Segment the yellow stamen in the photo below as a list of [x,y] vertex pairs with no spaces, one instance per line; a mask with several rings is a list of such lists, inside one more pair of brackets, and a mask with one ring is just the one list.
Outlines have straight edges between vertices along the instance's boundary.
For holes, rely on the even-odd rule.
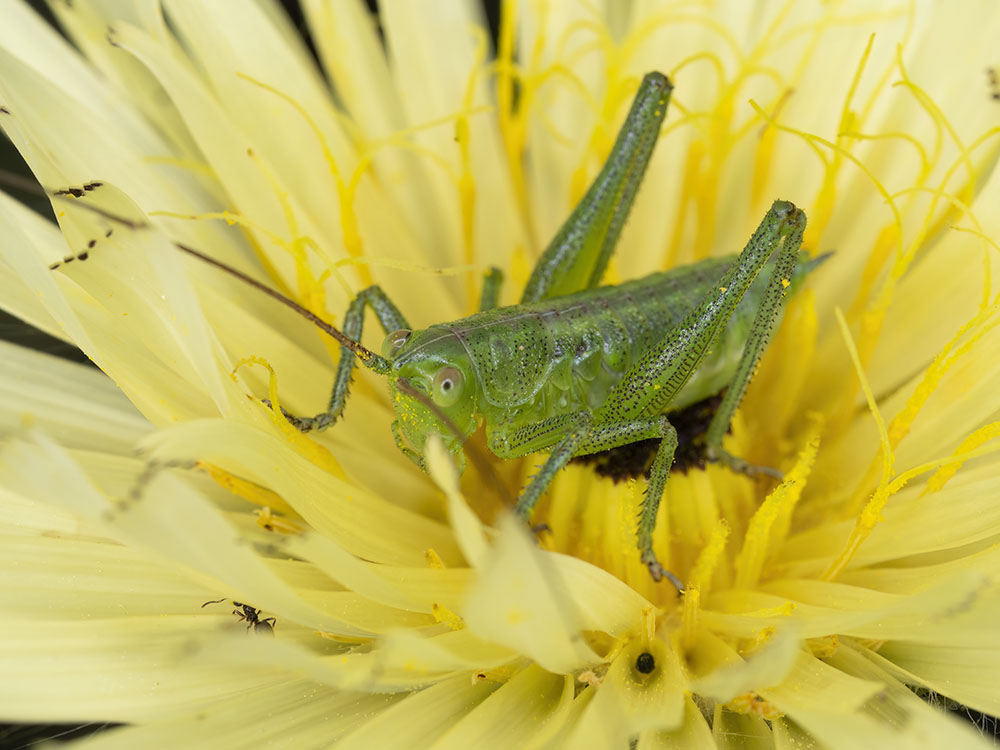
[[820,578],[828,581],[833,579],[844,569],[863,542],[882,518],[881,511],[889,497],[888,483],[891,475],[894,457],[886,426],[864,372],[858,351],[852,338],[842,311],[838,306],[835,311],[839,328],[843,337],[870,410],[878,428],[881,443],[882,473],[877,489],[860,515],[845,547]]
[[466,626],[464,620],[457,614],[443,605],[435,602],[432,606],[432,615],[436,622],[444,624],[450,629],[454,631],[463,630]]
[[730,530],[725,520],[720,518],[707,543],[702,549],[690,573],[684,595],[681,625],[681,642],[686,650],[693,648],[698,636],[698,614],[701,596],[709,590],[713,574],[724,553]]
[[305,530],[303,526],[295,523],[281,516],[275,515],[272,511],[271,507],[266,506],[253,512],[258,526],[266,530],[285,535],[295,535],[302,534]]
[[820,433],[823,423],[822,415],[810,414],[812,424],[796,463],[783,482],[770,493],[752,517],[745,535],[743,545],[734,562],[735,576],[734,588],[753,588],[758,582],[768,556],[774,553],[787,534],[795,507],[802,493],[818,452]]
[[945,485],[957,472],[961,466],[977,448],[986,442],[1000,436],[1000,422],[992,422],[976,430],[965,438],[955,450],[949,462],[940,468],[929,478],[926,486],[921,495],[927,495],[941,490]]
[[276,373],[270,364],[263,358],[252,356],[241,359],[233,369],[234,375],[240,367],[257,365],[265,367],[269,373],[268,396],[270,407],[267,411],[270,422],[278,428],[286,440],[304,457],[317,466],[327,471],[339,479],[346,481],[346,475],[332,454],[324,447],[310,439],[288,422],[281,411]]
[[221,468],[207,462],[199,461],[196,465],[199,469],[204,470],[212,480],[225,489],[266,510],[275,509],[285,513],[296,513],[279,495],[270,490],[247,480],[236,476]]
[[[912,424],[942,379],[962,357],[968,354],[982,337],[1000,323],[1000,316],[995,316],[1000,310],[1000,298],[991,306],[978,312],[970,321],[963,325],[937,355],[925,371],[923,377],[911,394],[903,408],[891,421],[888,430],[888,438],[891,449],[895,450],[908,433]],[[878,470],[878,457],[876,456],[858,484],[847,507],[849,513],[854,514],[859,510],[864,497]],[[975,332],[961,345],[957,344],[971,331]]]
[[[324,133],[310,113],[293,97],[277,88],[238,71],[239,77],[281,98],[294,108],[313,132],[321,149],[338,194],[340,211],[340,221],[345,250],[351,255],[356,257],[363,254],[363,247],[354,206],[354,193],[346,189],[340,168]],[[298,236],[297,225],[289,205],[282,201],[289,227],[293,236]],[[364,286],[372,284],[373,280],[366,268],[362,268],[360,272]]]

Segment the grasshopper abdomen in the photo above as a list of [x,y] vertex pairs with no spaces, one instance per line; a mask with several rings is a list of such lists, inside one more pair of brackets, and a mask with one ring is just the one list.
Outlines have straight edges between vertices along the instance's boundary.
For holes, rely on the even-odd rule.
[[[599,407],[627,370],[655,343],[682,320],[705,294],[723,277],[736,256],[708,260],[611,287],[602,287],[554,299],[484,312],[441,326],[461,342],[469,356],[485,401],[485,416],[504,420],[512,412],[537,419]],[[712,350],[671,403],[671,412],[717,394],[731,378],[743,352],[746,333],[765,290],[766,273],[751,287],[713,343]],[[804,253],[791,282],[796,284],[811,268]]]

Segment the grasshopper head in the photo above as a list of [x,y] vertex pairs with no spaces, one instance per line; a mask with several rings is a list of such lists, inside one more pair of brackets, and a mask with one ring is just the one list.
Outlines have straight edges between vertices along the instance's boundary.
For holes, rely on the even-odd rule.
[[389,378],[391,395],[399,427],[414,451],[423,456],[425,443],[431,433],[439,433],[450,453],[459,454],[464,440],[476,430],[477,389],[473,367],[463,344],[451,331],[438,326],[418,332],[398,331],[388,334],[382,350],[391,365]]

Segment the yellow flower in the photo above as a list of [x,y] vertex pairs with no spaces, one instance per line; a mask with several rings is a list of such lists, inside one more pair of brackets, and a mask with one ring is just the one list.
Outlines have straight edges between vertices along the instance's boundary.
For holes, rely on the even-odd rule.
[[[0,125],[54,197],[59,228],[0,194],[0,302],[18,316],[80,347],[108,376],[3,343],[0,353],[0,551],[0,720],[37,722],[124,722],[96,744],[174,747],[210,739],[226,747],[629,747],[730,747],[749,737],[763,746],[898,747],[975,746],[978,735],[929,706],[909,690],[934,691],[985,713],[1000,714],[998,638],[1000,333],[993,269],[1000,236],[997,54],[1000,14],[993,4],[632,3],[534,2],[503,4],[495,60],[478,10],[467,3],[383,3],[380,35],[360,2],[303,4],[324,74],[320,74],[285,16],[269,2],[125,4],[77,1],[52,5],[75,50],[17,1],[0,7]],[[773,198],[791,199],[809,215],[806,249],[835,253],[791,302],[729,436],[732,453],[786,472],[778,486],[710,466],[670,477],[657,529],[656,554],[689,587],[684,597],[651,579],[636,554],[634,517],[644,481],[616,484],[577,464],[560,474],[534,518],[550,527],[539,545],[501,509],[501,496],[516,494],[537,461],[477,463],[460,480],[440,444],[430,445],[428,478],[395,449],[385,382],[366,372],[355,382],[344,420],[323,433],[301,435],[276,410],[315,414],[325,403],[338,353],[314,328],[256,291],[177,251],[181,242],[267,281],[333,321],[361,288],[376,280],[418,327],[470,313],[486,266],[508,271],[503,301],[513,302],[534,261],[601,165],[641,74],[663,70],[677,86],[665,127],[607,280],[611,283],[742,247]]]

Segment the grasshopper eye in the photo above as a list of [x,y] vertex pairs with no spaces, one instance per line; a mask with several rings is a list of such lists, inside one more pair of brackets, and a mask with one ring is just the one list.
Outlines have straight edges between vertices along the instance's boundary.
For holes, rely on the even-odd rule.
[[457,368],[447,366],[442,368],[435,374],[432,386],[432,395],[434,402],[441,406],[449,406],[455,403],[461,394],[464,383],[464,374]]
[[399,329],[388,334],[384,340],[382,346],[382,354],[385,358],[390,359],[396,354],[405,343],[413,332],[409,329]]

